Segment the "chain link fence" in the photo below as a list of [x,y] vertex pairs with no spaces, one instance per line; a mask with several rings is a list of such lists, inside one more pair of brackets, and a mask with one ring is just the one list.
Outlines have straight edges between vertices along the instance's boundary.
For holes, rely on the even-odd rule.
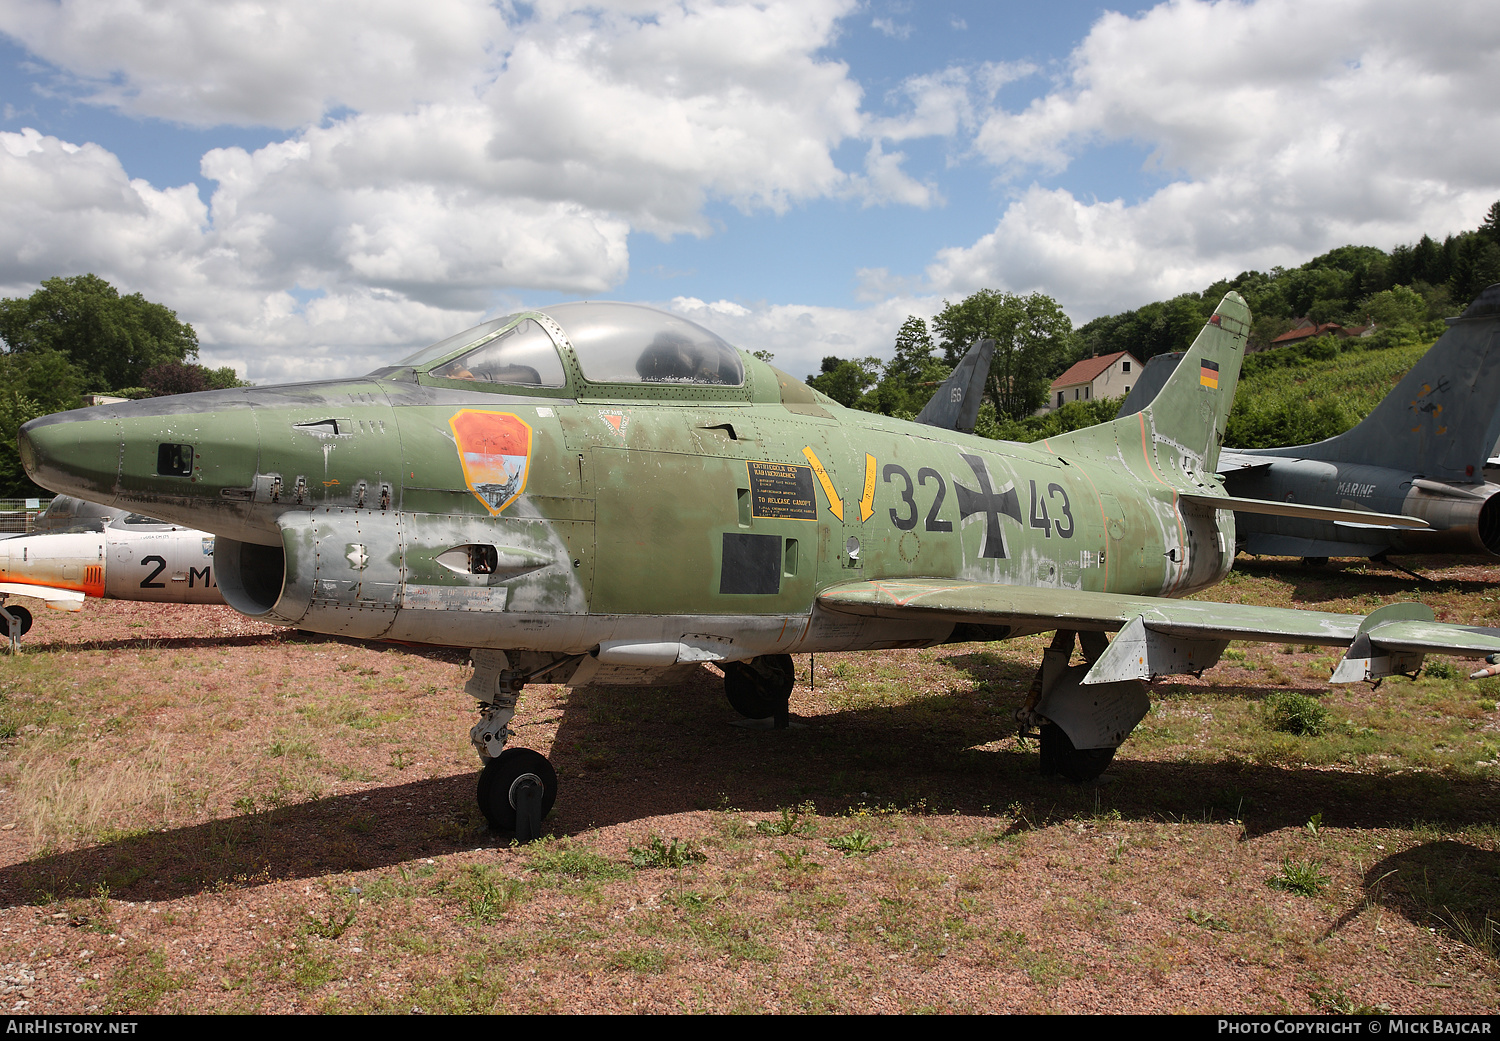
[[35,530],[37,519],[51,501],[50,499],[29,498],[25,499],[0,499],[0,535],[29,533]]

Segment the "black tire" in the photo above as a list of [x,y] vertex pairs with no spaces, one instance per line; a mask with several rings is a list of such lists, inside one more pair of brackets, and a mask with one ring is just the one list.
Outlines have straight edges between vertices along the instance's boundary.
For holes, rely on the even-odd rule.
[[[19,634],[23,636],[32,628],[33,618],[29,610],[20,606],[13,606],[8,608],[9,615],[15,618],[19,626]],[[8,639],[10,635],[10,625],[4,614],[0,614],[0,637]]]
[[477,791],[478,805],[489,824],[494,831],[511,833],[516,830],[517,812],[511,800],[511,790],[519,779],[530,774],[542,783],[543,789],[541,815],[544,820],[552,810],[557,794],[557,774],[547,758],[539,753],[526,748],[507,748],[485,766],[479,776]]
[[1303,557],[1301,560],[1302,565],[1306,567],[1320,568],[1326,566],[1329,562],[1329,557],[1322,556],[1316,557]]
[[728,662],[723,664],[726,695],[732,707],[742,716],[752,719],[762,719],[772,717],[785,708],[795,683],[795,667],[789,654],[759,656],[750,662]]
[[1047,723],[1040,727],[1040,747],[1041,771],[1043,775],[1060,775],[1071,782],[1084,783],[1097,779],[1110,765],[1115,753],[1115,748],[1076,749],[1064,730],[1055,724]]

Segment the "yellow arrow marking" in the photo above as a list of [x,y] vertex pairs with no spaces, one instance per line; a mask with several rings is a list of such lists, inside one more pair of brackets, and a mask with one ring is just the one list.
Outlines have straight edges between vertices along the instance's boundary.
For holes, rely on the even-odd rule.
[[865,454],[865,472],[863,493],[859,503],[861,520],[868,521],[874,512],[873,507],[877,463],[873,455]]
[[804,447],[803,451],[828,500],[828,509],[835,517],[842,521],[843,509],[842,500],[837,494],[827,473],[817,456],[810,447]]

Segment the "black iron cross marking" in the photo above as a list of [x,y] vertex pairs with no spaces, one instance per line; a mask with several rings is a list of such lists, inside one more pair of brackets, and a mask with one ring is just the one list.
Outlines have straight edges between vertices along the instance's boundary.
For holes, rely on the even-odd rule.
[[1000,521],[1000,515],[1009,516],[1019,524],[1022,520],[1017,494],[1011,482],[997,492],[992,490],[986,463],[981,457],[961,454],[973,471],[981,490],[975,491],[955,482],[961,519],[980,513],[986,516],[986,529],[981,556],[989,558],[1008,558]]

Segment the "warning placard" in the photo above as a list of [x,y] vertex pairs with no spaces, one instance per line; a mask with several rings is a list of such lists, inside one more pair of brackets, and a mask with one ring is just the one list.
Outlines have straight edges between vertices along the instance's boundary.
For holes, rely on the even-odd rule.
[[757,518],[778,519],[817,520],[817,514],[812,471],[808,466],[757,461],[747,461],[751,489],[752,515]]

